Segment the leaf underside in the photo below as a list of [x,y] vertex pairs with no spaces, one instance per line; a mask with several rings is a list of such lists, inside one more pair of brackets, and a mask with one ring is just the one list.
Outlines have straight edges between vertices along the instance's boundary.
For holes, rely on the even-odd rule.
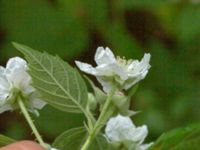
[[13,43],[14,47],[24,54],[29,64],[29,74],[31,75],[33,82],[32,84],[34,88],[36,88],[41,96],[41,99],[45,101],[54,107],[60,110],[75,113],[84,113],[87,100],[87,89],[83,79],[75,68],[73,68],[67,63],[61,59],[57,56],[50,55],[45,52],[40,52],[32,49],[26,46],[17,43]]

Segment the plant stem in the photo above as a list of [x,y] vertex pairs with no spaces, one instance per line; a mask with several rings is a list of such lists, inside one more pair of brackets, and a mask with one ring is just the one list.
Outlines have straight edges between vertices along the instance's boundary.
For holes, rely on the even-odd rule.
[[23,101],[19,96],[17,100],[17,101],[20,108],[25,118],[33,132],[36,138],[40,145],[44,147],[45,149],[47,146],[40,135],[37,129],[32,120],[30,115],[27,110],[25,105],[24,105]]
[[104,105],[101,113],[97,121],[94,126],[94,127],[90,133],[89,133],[88,137],[82,147],[81,150],[87,150],[90,144],[94,138],[97,133],[99,132],[102,127],[102,123],[103,124],[107,121],[107,117],[105,120],[105,116],[107,113],[107,111],[112,101],[112,98],[117,88],[116,84],[115,86],[114,84],[111,90],[108,95],[108,96]]

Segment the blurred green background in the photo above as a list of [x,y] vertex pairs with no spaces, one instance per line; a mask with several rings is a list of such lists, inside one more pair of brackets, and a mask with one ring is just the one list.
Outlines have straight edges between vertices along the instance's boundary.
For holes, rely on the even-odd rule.
[[[79,0],[0,0],[0,63],[4,66],[8,58],[21,54],[11,46],[11,41],[20,42],[36,49],[47,51],[52,54],[57,54],[74,65],[75,59],[94,64],[93,58],[95,51],[98,46],[108,46],[118,55],[133,58],[141,59],[145,52],[150,52],[152,56],[151,64],[152,66],[148,75],[145,80],[141,82],[138,92],[133,98],[132,105],[132,110],[141,110],[143,112],[132,118],[136,125],[147,124],[149,128],[149,140],[155,140],[161,133],[177,127],[180,127],[199,122],[200,120],[200,6],[198,0],[169,0],[167,1],[159,0]],[[82,125],[83,120],[83,116],[79,115],[74,115],[58,111],[47,105],[40,113],[40,118],[35,118],[35,122],[45,139],[50,142],[63,131],[72,127]],[[7,112],[0,115],[0,133],[10,136],[17,139],[33,139],[29,128],[25,122],[22,115],[11,112]]]

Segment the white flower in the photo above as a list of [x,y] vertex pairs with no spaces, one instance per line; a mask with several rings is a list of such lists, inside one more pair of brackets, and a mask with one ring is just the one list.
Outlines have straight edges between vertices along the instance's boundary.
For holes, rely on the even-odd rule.
[[137,127],[133,124],[131,119],[129,117],[125,117],[121,115],[118,115],[118,116],[111,118],[107,123],[105,130],[105,135],[107,138],[111,143],[116,142],[131,141],[134,143],[136,143],[135,148],[135,150],[145,150],[152,144],[142,144],[148,133],[148,130],[146,125],[140,126],[142,127]]
[[113,82],[113,77],[118,84],[119,84],[121,89],[125,89],[126,90],[141,80],[144,79],[147,74],[150,67],[149,63],[151,55],[149,54],[145,54],[143,58],[140,62],[137,60],[125,60],[125,58],[115,57],[112,51],[107,47],[105,49],[102,47],[98,47],[96,51],[95,58],[94,58],[98,66],[94,67],[93,67],[89,64],[76,61],[75,62],[79,69],[89,74],[96,76],[97,80],[100,82],[103,87],[104,91],[107,92],[111,89]]
[[53,148],[49,149],[52,150],[57,150],[59,149]]
[[34,88],[30,85],[32,80],[30,76],[27,72],[27,62],[21,58],[17,57],[16,57],[9,59],[5,68],[1,66],[0,69],[0,113],[3,113],[4,111],[13,110],[17,108],[17,106],[15,102],[18,95],[19,94],[20,94],[26,99],[25,103],[29,111],[37,113],[38,112],[34,109],[41,109],[46,103],[37,98],[38,97],[36,92]]

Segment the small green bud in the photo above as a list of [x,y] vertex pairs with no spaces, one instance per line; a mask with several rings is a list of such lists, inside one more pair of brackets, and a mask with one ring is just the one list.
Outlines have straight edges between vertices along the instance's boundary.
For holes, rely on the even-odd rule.
[[95,110],[97,105],[96,99],[95,98],[93,94],[92,93],[88,93],[88,101],[87,106],[89,109],[90,110]]

